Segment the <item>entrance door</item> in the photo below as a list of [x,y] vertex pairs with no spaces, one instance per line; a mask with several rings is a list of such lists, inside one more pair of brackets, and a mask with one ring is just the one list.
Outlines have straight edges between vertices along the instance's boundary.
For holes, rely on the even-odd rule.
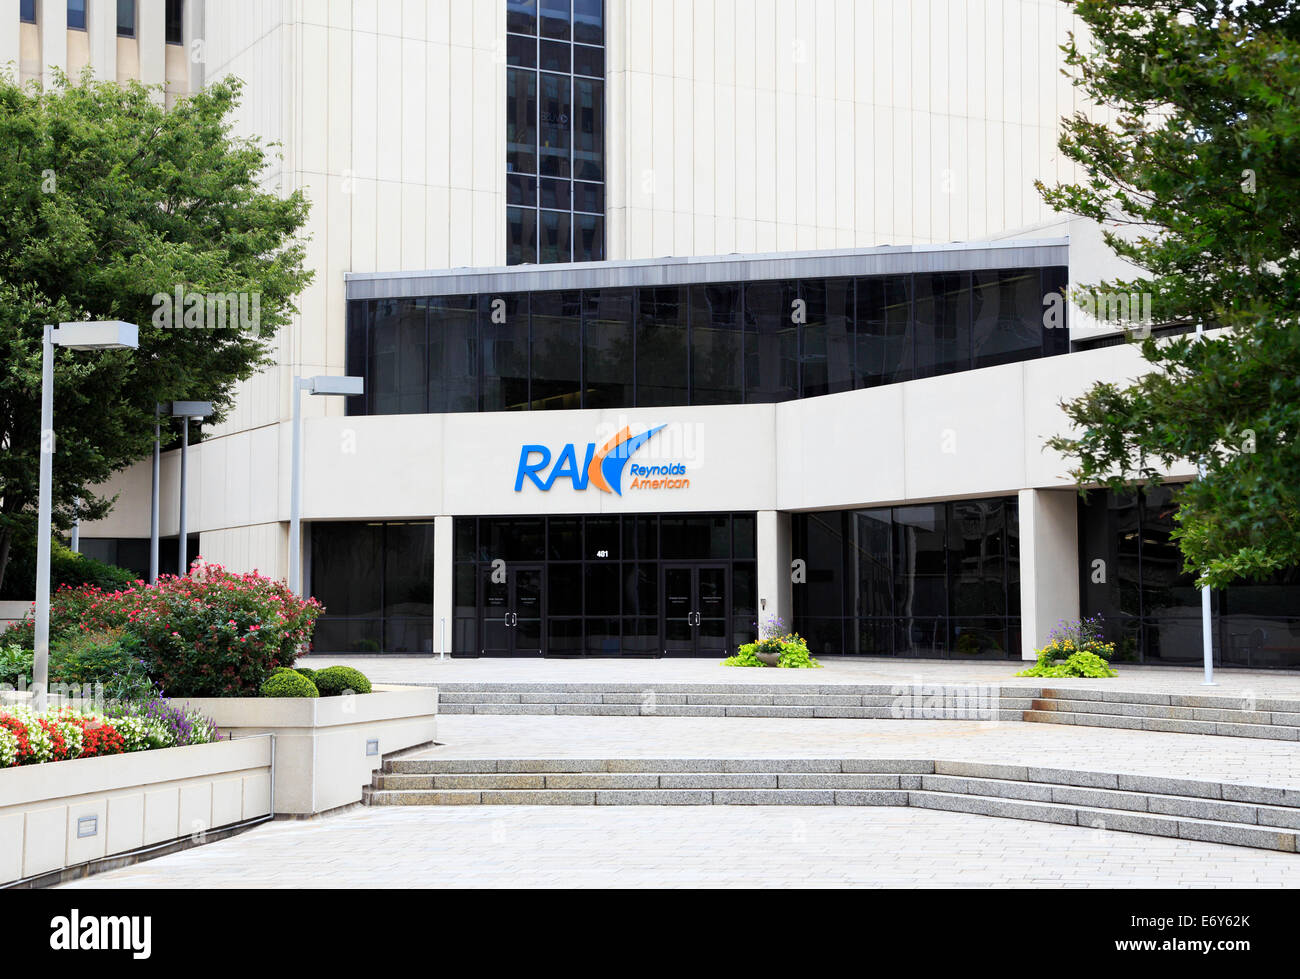
[[488,566],[483,568],[481,615],[482,656],[540,656],[543,652],[543,619],[545,570],[539,566],[509,566],[503,571]]
[[667,655],[688,656],[726,655],[729,650],[728,633],[730,606],[728,591],[728,567],[719,565],[664,565],[662,575],[664,649]]

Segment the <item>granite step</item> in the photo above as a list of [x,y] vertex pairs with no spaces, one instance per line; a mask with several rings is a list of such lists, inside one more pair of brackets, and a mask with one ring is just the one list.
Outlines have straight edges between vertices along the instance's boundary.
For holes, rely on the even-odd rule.
[[[446,760],[445,767],[462,771],[425,774],[378,774],[362,796],[365,804],[377,806],[509,805],[625,805],[906,806],[1244,846],[1295,853],[1300,835],[1300,791],[1153,777],[959,763],[876,760],[680,760],[609,760],[582,763],[571,760]],[[844,772],[846,766],[884,771]],[[1172,791],[1140,791],[1144,784]],[[700,761],[717,762],[702,772]],[[621,771],[659,767],[658,771]],[[493,769],[466,773],[463,768]]]

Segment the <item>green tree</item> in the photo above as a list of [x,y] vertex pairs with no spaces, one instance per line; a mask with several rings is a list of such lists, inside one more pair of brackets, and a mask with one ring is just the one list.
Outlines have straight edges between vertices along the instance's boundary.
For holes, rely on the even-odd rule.
[[1064,406],[1077,432],[1049,443],[1076,461],[1075,478],[1114,486],[1158,482],[1161,469],[1180,462],[1204,462],[1207,474],[1181,491],[1178,539],[1188,568],[1216,588],[1241,577],[1259,577],[1300,562],[1300,324],[1300,10],[1294,2],[1243,3],[1178,0],[1066,0],[1087,29],[1088,40],[1072,36],[1064,49],[1073,83],[1102,111],[1064,119],[1059,146],[1087,178],[1039,190],[1054,208],[1100,221],[1111,249],[1150,276],[1092,286],[1108,292],[1151,293],[1156,321],[1217,326],[1202,339],[1142,340],[1141,351],[1151,370],[1132,384],[1101,383]]
[[[40,372],[43,326],[60,322],[113,319],[141,325],[139,351],[56,353],[54,503],[56,526],[69,527],[76,498],[83,518],[101,518],[113,503],[95,488],[151,451],[154,403],[179,399],[212,400],[219,420],[231,405],[237,384],[270,363],[271,340],[295,313],[295,297],[310,280],[299,236],[309,207],[299,191],[283,197],[263,189],[269,158],[262,144],[233,136],[230,118],[242,90],[238,80],[217,82],[165,111],[158,88],[94,82],[87,73],[75,84],[62,77],[45,92],[0,78],[0,359],[5,364],[0,389],[0,584],[15,534],[33,534],[38,489]],[[241,295],[249,317],[229,316],[220,328],[216,316],[186,319],[154,299],[179,290],[185,295]]]

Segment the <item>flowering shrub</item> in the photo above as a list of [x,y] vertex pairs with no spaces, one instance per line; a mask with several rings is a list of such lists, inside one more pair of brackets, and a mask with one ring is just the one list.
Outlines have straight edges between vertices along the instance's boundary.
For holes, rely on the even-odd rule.
[[[153,685],[172,697],[214,697],[255,696],[262,682],[279,666],[289,666],[307,649],[322,606],[314,599],[299,599],[285,585],[254,573],[237,574],[199,560],[185,577],[164,576],[154,585],[141,584],[111,593],[92,587],[59,589],[51,601],[51,635],[62,640],[73,634],[121,630],[136,641],[136,653]],[[4,633],[4,640],[32,648],[34,623],[28,619]]]
[[758,658],[758,653],[779,654],[778,668],[811,669],[822,668],[820,664],[810,655],[806,640],[797,634],[786,632],[782,619],[772,616],[760,627],[760,637],[754,642],[740,646],[737,655],[723,661],[721,665],[739,667],[763,667],[768,665]]
[[149,705],[141,705],[134,714],[115,716],[80,712],[69,706],[54,707],[38,715],[26,706],[5,708],[0,714],[0,768],[110,755],[136,751],[212,742],[220,739],[213,723],[190,712],[162,704],[166,708],[150,714]]
[[1118,676],[1116,672],[1110,669],[1107,661],[1115,655],[1115,644],[1104,641],[1102,616],[1095,616],[1073,621],[1062,620],[1049,634],[1047,646],[1038,651],[1036,665],[1016,675],[1027,677],[1082,677],[1097,678]]

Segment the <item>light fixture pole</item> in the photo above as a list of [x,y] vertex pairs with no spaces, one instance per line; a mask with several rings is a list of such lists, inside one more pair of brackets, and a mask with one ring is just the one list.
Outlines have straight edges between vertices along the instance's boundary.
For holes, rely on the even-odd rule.
[[364,393],[364,379],[360,377],[342,377],[318,376],[309,378],[295,377],[292,394],[292,439],[288,585],[293,594],[301,596],[301,508],[302,476],[301,472],[302,438],[301,396],[304,391],[313,396],[356,396]]
[[155,435],[153,448],[151,486],[150,541],[150,553],[149,584],[156,584],[159,574],[159,551],[160,465],[161,449],[160,445],[161,431],[161,414],[166,406],[155,403]]
[[[1204,678],[1203,685],[1208,686],[1216,685],[1214,678],[1213,650],[1212,607],[1211,587],[1205,584],[1202,588],[1202,631]],[[1202,323],[1198,322],[1196,328],[1196,335],[1199,340],[1204,338],[1204,328]],[[1203,461],[1198,466],[1198,476],[1202,481],[1206,475],[1206,468]]]
[[171,416],[181,420],[182,436],[180,463],[180,491],[178,517],[178,576],[183,577],[188,571],[188,531],[187,514],[189,429],[191,421],[201,422],[214,413],[213,405],[209,402],[184,402],[178,401],[171,404]]
[[49,643],[50,561],[52,522],[52,464],[55,447],[53,414],[54,347],[58,346],[75,350],[136,349],[138,345],[138,326],[121,322],[86,322],[45,326],[43,334],[38,505],[35,625],[32,690],[36,712],[44,711],[47,704]]

